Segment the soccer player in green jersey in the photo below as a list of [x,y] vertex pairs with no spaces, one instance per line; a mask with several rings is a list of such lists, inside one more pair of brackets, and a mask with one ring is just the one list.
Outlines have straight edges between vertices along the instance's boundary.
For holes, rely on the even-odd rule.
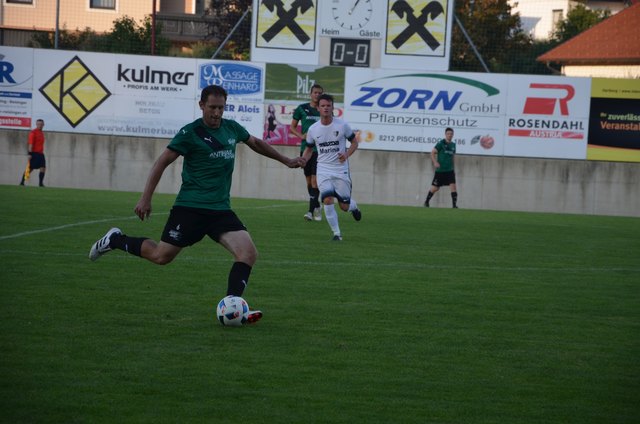
[[454,133],[453,128],[446,128],[445,133],[445,138],[438,142],[431,152],[431,159],[435,169],[435,175],[431,184],[430,190],[424,203],[424,207],[429,207],[431,199],[441,186],[450,186],[453,208],[457,208],[457,195],[456,178],[454,168],[456,148],[456,144],[452,140]]
[[[305,162],[301,157],[289,158],[282,155],[267,143],[249,134],[246,129],[235,121],[222,118],[227,98],[224,88],[214,85],[203,88],[199,104],[203,117],[183,127],[171,141],[152,167],[143,192],[134,210],[137,216],[142,220],[149,217],[152,211],[151,198],[166,168],[180,156],[184,157],[182,175],[182,184],[166,224],[159,243],[148,238],[127,236],[118,228],[112,228],[92,246],[89,256],[92,262],[113,249],[119,249],[161,265],[171,262],[183,248],[199,242],[206,235],[220,244],[233,255],[234,261],[228,277],[227,295],[242,296],[257,256],[257,250],[246,228],[230,207],[230,192],[237,143],[243,142],[257,153],[278,161],[291,168],[304,166]],[[262,317],[261,311],[250,311],[248,322],[254,322]]]
[[[290,133],[301,139],[300,152],[301,157],[307,146],[306,137],[309,127],[320,120],[320,113],[318,109],[319,96],[323,94],[323,88],[318,83],[311,86],[310,97],[310,102],[299,105],[294,111],[290,128]],[[308,212],[304,214],[304,219],[309,221],[314,220],[319,221],[323,218],[319,200],[319,191],[317,181],[317,162],[318,154],[317,149],[314,145],[313,153],[311,157],[307,162],[304,168],[304,173],[307,185],[307,189],[309,194],[309,207]],[[301,131],[298,130],[298,123],[300,123]]]

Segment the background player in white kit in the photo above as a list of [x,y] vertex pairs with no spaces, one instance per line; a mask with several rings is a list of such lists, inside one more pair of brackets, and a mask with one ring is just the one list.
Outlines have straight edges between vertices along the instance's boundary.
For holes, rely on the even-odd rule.
[[[334,234],[333,241],[343,240],[338,223],[338,216],[334,207],[334,198],[338,200],[338,204],[342,210],[351,212],[356,221],[361,221],[361,212],[351,194],[352,185],[350,175],[348,158],[353,154],[358,147],[358,140],[356,135],[350,127],[348,123],[341,119],[333,116],[334,100],[332,95],[322,93],[318,102],[318,109],[320,113],[320,120],[311,126],[307,133],[307,146],[303,154],[305,161],[309,159],[313,152],[313,146],[317,147],[318,154],[317,165],[317,181],[321,200],[324,205],[325,216]],[[347,140],[352,142],[347,149]]]

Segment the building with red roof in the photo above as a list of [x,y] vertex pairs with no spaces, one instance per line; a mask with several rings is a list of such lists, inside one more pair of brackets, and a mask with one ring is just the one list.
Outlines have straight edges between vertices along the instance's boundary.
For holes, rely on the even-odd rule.
[[545,63],[553,67],[561,66],[561,74],[568,76],[608,77],[613,78],[640,78],[640,2],[636,2],[632,5],[538,57],[537,61]]

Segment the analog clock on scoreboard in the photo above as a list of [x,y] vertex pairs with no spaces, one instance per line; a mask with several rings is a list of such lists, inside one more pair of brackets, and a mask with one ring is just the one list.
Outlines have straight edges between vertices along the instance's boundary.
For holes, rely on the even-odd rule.
[[372,18],[373,12],[373,8],[370,0],[341,0],[332,4],[332,17],[336,24],[343,29],[352,31],[364,29]]

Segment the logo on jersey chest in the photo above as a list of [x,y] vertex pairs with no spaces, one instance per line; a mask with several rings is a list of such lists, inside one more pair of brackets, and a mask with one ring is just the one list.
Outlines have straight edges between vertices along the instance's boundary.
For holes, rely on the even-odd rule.
[[218,158],[227,159],[234,159],[235,155],[234,151],[230,150],[221,150],[214,152],[210,153],[209,158],[214,159],[220,159]]
[[335,146],[339,145],[339,141],[337,140],[333,140],[335,141],[327,141],[318,143],[318,147],[322,147]]

